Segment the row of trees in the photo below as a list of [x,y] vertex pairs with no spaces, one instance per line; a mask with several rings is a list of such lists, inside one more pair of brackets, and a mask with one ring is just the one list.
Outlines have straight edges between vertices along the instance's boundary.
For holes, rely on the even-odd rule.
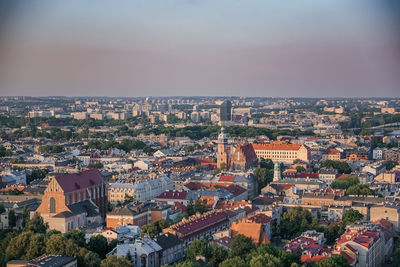
[[111,141],[106,142],[96,141],[89,141],[88,144],[88,148],[90,148],[102,150],[107,150],[115,148],[123,150],[127,152],[129,152],[132,150],[142,149],[145,153],[153,153],[156,151],[143,142],[138,140],[130,140],[126,139],[121,142]]
[[59,232],[54,230],[48,231],[48,227],[40,216],[36,215],[31,219],[29,219],[29,209],[26,216],[24,215],[23,229],[19,231],[4,231],[0,232],[0,251],[4,251],[0,255],[0,265],[3,266],[7,262],[11,260],[18,259],[29,260],[45,254],[61,255],[72,256],[77,258],[79,266],[119,266],[128,267],[132,266],[131,262],[122,258],[117,261],[118,265],[112,265],[114,258],[106,258],[107,253],[116,246],[117,241],[114,241],[109,244],[106,238],[100,235],[93,236],[87,244],[85,240],[85,234],[81,231],[77,230],[73,230],[63,235]]
[[[251,238],[242,235],[238,235],[233,238],[229,251],[222,247],[213,243],[209,243],[202,239],[194,240],[187,250],[187,254],[186,261],[175,265],[175,267],[197,267],[204,266],[197,262],[195,258],[200,258],[204,259],[207,267],[239,267],[288,266],[292,267],[303,266],[300,260],[301,253],[293,254],[285,251],[270,244],[264,244],[256,248]],[[307,266],[323,267],[350,266],[342,256],[334,256],[331,258],[322,260],[311,264],[307,264]]]
[[350,174],[352,170],[347,162],[338,161],[330,160],[325,160],[321,165],[322,168],[332,168],[337,170],[339,174]]
[[62,146],[58,145],[44,145],[39,147],[39,152],[42,153],[48,153],[53,154],[60,153],[64,151],[64,148]]
[[363,215],[356,210],[351,209],[347,210],[344,214],[341,222],[336,222],[332,223],[326,227],[319,225],[317,219],[313,218],[309,211],[300,207],[295,207],[286,212],[282,215],[281,222],[279,226],[279,230],[280,236],[287,239],[291,239],[299,235],[305,231],[310,230],[315,230],[319,232],[323,232],[326,239],[328,245],[332,245],[338,237],[344,233],[347,224],[363,219]]

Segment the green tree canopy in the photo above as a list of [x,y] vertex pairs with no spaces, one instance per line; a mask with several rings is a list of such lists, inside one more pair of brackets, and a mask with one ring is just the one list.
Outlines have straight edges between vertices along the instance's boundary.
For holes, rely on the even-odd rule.
[[374,191],[371,190],[367,185],[361,184],[355,184],[357,185],[353,185],[348,188],[347,187],[346,194],[349,195],[374,195]]
[[341,174],[349,174],[351,173],[351,169],[348,163],[346,162],[329,160],[325,160],[321,165],[321,167],[326,168],[333,168],[337,170]]
[[254,249],[255,249],[255,246],[251,238],[247,237],[243,235],[239,234],[234,237],[231,244],[230,251],[230,257],[236,257],[236,256],[244,258],[249,253]]
[[107,239],[103,236],[101,235],[97,235],[91,237],[88,243],[88,246],[89,250],[90,250],[97,253],[100,257],[100,258],[104,259],[109,250],[108,245]]
[[360,220],[364,217],[363,216],[359,211],[352,209],[348,209],[343,215],[342,219],[346,224],[348,223],[352,223],[356,221]]
[[359,180],[358,177],[352,176],[348,176],[348,177],[336,179],[333,183],[332,181],[331,187],[335,189],[346,189],[354,185],[355,185],[359,184]]
[[100,267],[131,267],[133,266],[132,262],[125,258],[126,257],[121,257],[117,258],[116,256],[111,256],[107,257],[101,261]]
[[235,257],[229,258],[220,263],[219,267],[248,267],[248,266],[245,261],[241,258],[237,256]]
[[310,229],[310,226],[312,222],[312,217],[311,213],[307,210],[300,207],[296,207],[291,209],[287,212],[282,215],[281,222],[279,226],[281,235],[286,238],[292,238],[299,235],[303,232]]

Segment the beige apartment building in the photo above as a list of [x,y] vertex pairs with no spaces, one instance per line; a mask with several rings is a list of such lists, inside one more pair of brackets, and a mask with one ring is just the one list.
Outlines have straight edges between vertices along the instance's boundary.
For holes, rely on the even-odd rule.
[[279,162],[292,163],[297,159],[307,162],[309,161],[309,151],[304,145],[298,144],[252,144],[252,145],[259,160],[263,158],[266,159],[270,159],[275,162]]

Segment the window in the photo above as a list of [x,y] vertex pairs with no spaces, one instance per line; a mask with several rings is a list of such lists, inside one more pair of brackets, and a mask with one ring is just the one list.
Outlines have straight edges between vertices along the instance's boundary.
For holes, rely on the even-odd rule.
[[51,196],[49,203],[49,209],[50,213],[55,213],[56,211],[56,203],[54,198],[52,197]]

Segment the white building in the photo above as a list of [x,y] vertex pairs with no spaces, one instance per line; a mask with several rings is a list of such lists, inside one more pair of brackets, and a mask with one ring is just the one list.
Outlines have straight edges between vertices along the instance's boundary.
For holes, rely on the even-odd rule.
[[154,240],[149,238],[145,237],[143,238],[139,238],[135,240],[135,243],[131,244],[120,244],[116,247],[109,253],[106,255],[109,256],[114,255],[118,257],[125,257],[129,254],[131,255],[131,259],[130,259],[135,267],[140,267],[144,266],[149,267],[160,267],[160,251],[162,250],[161,246],[157,244]]

